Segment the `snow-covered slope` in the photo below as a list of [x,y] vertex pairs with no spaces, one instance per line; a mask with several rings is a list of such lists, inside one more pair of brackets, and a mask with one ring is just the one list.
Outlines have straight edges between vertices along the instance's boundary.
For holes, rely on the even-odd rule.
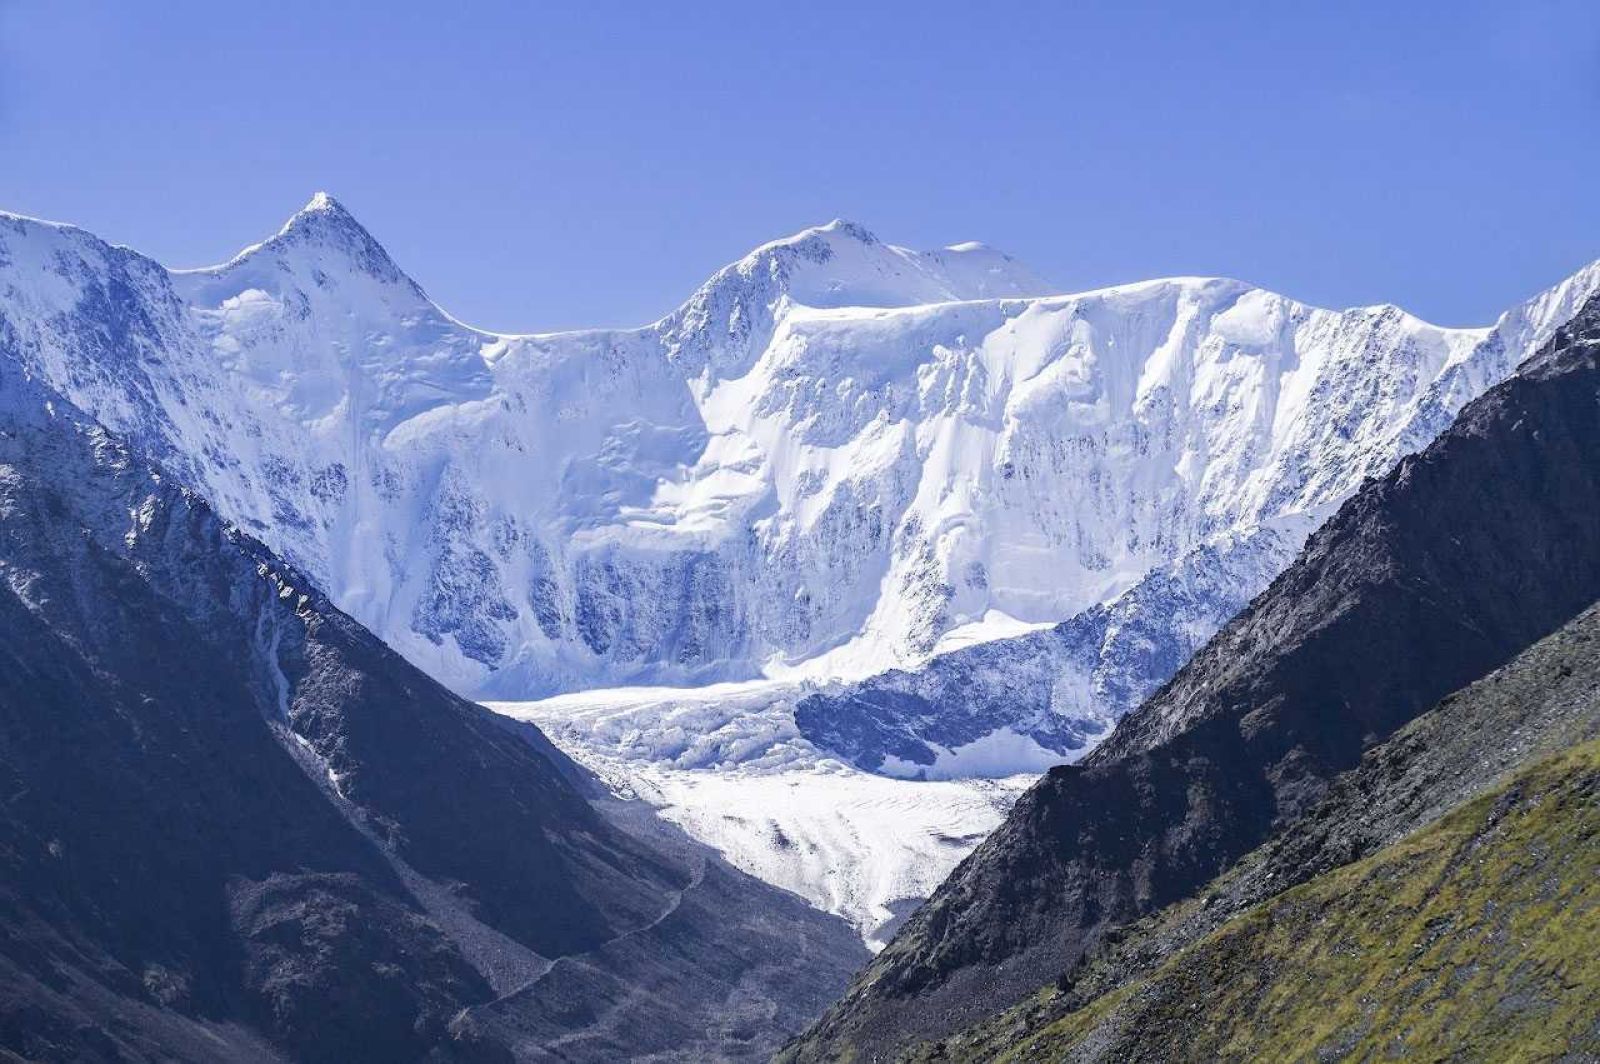
[[1108,599],[1213,537],[1329,505],[1435,431],[1466,398],[1505,373],[1600,277],[1593,268],[1489,330],[1439,330],[1390,307],[1329,313],[1229,280],[1179,279],[1038,299],[1042,283],[1006,256],[974,244],[914,254],[839,222],[764,246],[718,274],[664,321],[641,329],[514,337],[472,331],[438,310],[338,203],[320,194],[277,235],[218,268],[173,272],[78,230],[7,216],[0,226],[0,314],[7,352],[186,476],[224,511],[313,573],[345,608],[456,689],[521,697],[624,682],[706,682],[796,669],[856,675],[919,661],[950,632],[985,620],[1056,623]]
[[[743,694],[717,708],[715,692],[654,699],[615,696],[611,714],[562,698],[531,711],[579,756],[611,772],[834,773],[841,762],[888,775],[999,776],[1073,755],[1162,680],[1294,555],[1306,533],[1363,481],[1434,438],[1467,400],[1504,377],[1600,286],[1599,263],[1481,329],[1439,329],[1390,306],[1324,311],[1230,279],[1178,278],[1059,296],[1017,262],[979,244],[913,253],[840,221],[766,245],[717,273],[679,309],[645,328],[510,337],[468,328],[437,308],[340,204],[319,194],[276,235],[219,267],[177,272],[71,227],[0,214],[0,352],[138,445],[327,588],[336,603],[449,686],[482,697],[525,699],[623,685],[772,681],[786,693],[754,710]],[[679,782],[681,808],[734,800],[699,775]],[[867,891],[857,924],[881,922],[894,891]],[[672,733],[711,713],[722,722],[677,748]],[[812,872],[772,874],[823,897]],[[710,815],[681,814],[711,836]]]

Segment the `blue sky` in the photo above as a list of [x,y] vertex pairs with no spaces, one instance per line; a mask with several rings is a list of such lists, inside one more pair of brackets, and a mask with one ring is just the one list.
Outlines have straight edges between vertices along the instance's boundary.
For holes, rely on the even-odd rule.
[[150,3],[0,0],[0,207],[78,223],[176,266],[215,262],[269,233],[318,188],[336,194],[440,303],[466,321],[506,331],[642,323],[669,311],[715,268],[763,241],[843,215],[892,242],[924,248],[977,238],[1012,252],[1067,291],[1170,273],[1231,274],[1325,306],[1393,301],[1442,324],[1476,324],[1600,254],[1600,6],[1591,2],[1026,4],[488,3]]

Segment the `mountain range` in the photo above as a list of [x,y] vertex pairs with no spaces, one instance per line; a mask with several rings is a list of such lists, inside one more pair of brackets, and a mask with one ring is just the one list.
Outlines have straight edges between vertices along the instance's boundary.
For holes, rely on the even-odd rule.
[[[340,607],[459,694],[521,699],[623,683],[696,683],[795,673],[850,676],[920,662],[948,637],[1059,623],[1112,599],[1194,549],[1255,549],[1250,532],[1284,521],[1291,543],[1363,481],[1434,438],[1465,402],[1507,374],[1600,284],[1596,266],[1509,312],[1491,329],[1436,329],[1391,306],[1326,312],[1235,281],[1178,278],[1061,297],[1009,257],[975,244],[913,254],[840,221],[765,246],[717,273],[678,310],[644,328],[511,337],[467,328],[436,307],[341,205],[320,193],[275,236],[216,268],[173,271],[77,229],[8,216],[0,224],[0,306],[10,357],[201,492],[219,512],[310,575]],[[1103,712],[1093,695],[1050,708],[1068,718]]]
[[[1592,937],[1593,701],[1584,698],[1600,560],[1595,534],[1600,263],[1475,329],[1437,328],[1390,306],[1324,311],[1233,280],[1181,277],[1061,296],[1019,263],[978,243],[916,253],[839,221],[764,246],[717,273],[675,312],[644,328],[512,336],[468,328],[436,306],[339,203],[320,193],[273,237],[217,267],[176,271],[73,227],[0,214],[0,609],[7,615],[0,689],[0,1049],[27,1059],[761,1060],[858,977],[785,1059],[1246,1059],[1318,1040],[1322,1057],[1346,1057],[1404,1018],[1418,1053],[1442,1044],[1429,1015],[1460,1015],[1486,1048],[1558,1021],[1574,1045],[1588,1016],[1567,997],[1593,982],[1569,945]],[[1354,1016],[1282,1003],[1370,973],[1258,932],[1279,922],[1313,945],[1340,919],[1397,929],[1418,913],[1456,971],[1511,968],[1486,1014],[1433,1004],[1434,982]],[[1567,929],[1506,944],[1503,924],[1454,920],[1447,898],[1509,905],[1525,879],[1552,896],[1507,911]],[[1402,912],[1384,889],[1416,865],[1441,885]],[[1242,987],[1196,1020],[1196,985]],[[1237,1018],[1270,1000],[1278,1027]],[[1530,847],[1553,855],[1530,872],[1513,857]]]
[[[675,311],[645,328],[508,336],[465,327],[437,307],[340,203],[319,193],[274,236],[218,267],[174,271],[73,227],[0,217],[0,344],[12,361],[115,433],[303,573],[338,607],[445,686],[535,722],[614,787],[645,795],[740,866],[849,919],[873,945],[994,824],[1030,774],[1082,756],[1290,563],[1310,532],[1363,482],[1434,439],[1466,402],[1509,374],[1600,286],[1594,265],[1477,329],[1439,329],[1390,306],[1327,312],[1236,281],[1185,277],[1062,296],[1012,258],[976,243],[913,253],[840,221],[765,245],[715,274]],[[728,804],[761,803],[774,775],[806,791],[817,816],[725,817]],[[911,791],[866,776],[956,781]],[[673,684],[679,691],[620,692],[615,685]]]

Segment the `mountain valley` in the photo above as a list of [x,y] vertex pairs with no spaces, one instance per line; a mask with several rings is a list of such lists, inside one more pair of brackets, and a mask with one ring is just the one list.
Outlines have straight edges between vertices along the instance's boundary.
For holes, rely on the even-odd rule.
[[[1265,1059],[1310,1044],[1323,1059],[1352,1059],[1403,1027],[1406,1053],[1439,1049],[1437,1014],[1459,1016],[1488,1060],[1545,1022],[1585,1047],[1593,1017],[1566,996],[1595,975],[1569,944],[1592,939],[1600,485],[1600,262],[1475,328],[1438,328],[1390,305],[1325,311],[1235,280],[1183,277],[1063,295],[1011,257],[978,243],[912,252],[841,220],[764,245],[716,274],[661,321],[638,328],[510,336],[469,328],[438,307],[341,204],[320,193],[275,235],[217,267],[177,271],[72,227],[0,213],[0,816],[0,1050],[27,1059],[759,1060],[844,1060]],[[1371,972],[1424,959],[1455,975],[1404,981],[1391,999]],[[1194,1016],[1199,985],[1230,987]],[[1501,921],[1452,914],[1504,903]],[[1238,1018],[1270,1006],[1281,1025]]]

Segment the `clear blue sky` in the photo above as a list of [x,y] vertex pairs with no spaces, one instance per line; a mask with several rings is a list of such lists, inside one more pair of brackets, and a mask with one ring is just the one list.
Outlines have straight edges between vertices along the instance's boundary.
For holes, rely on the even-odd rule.
[[765,240],[843,215],[892,242],[924,247],[977,238],[1010,251],[1067,290],[1180,272],[1238,276],[1326,306],[1393,301],[1443,324],[1478,323],[1600,253],[1600,3],[1566,0],[1373,3],[682,3],[229,3],[0,0],[0,207],[76,222],[176,266],[215,262],[272,231],[318,188],[336,194],[443,306],[469,322],[508,331],[645,322],[671,309],[716,267]]

